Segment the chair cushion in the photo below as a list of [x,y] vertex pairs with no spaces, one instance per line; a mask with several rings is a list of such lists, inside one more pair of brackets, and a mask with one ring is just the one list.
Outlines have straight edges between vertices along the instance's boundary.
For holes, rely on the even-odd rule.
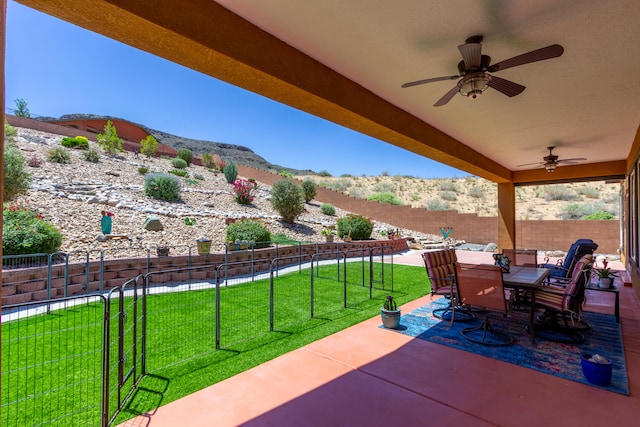
[[444,294],[451,292],[451,276],[455,274],[455,266],[457,259],[454,249],[446,249],[444,250],[430,251],[422,254],[423,259],[427,270],[427,274],[430,279],[433,293]]

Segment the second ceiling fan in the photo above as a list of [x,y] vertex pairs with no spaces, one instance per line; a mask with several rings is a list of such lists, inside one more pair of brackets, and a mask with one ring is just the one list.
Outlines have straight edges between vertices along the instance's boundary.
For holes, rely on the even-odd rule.
[[405,83],[400,87],[405,88],[439,81],[460,79],[454,87],[436,102],[434,106],[441,106],[447,104],[457,92],[464,96],[475,98],[490,87],[510,97],[516,96],[524,91],[525,86],[490,74],[509,68],[561,56],[565,50],[562,46],[555,44],[522,54],[491,65],[491,57],[482,53],[482,44],[483,36],[477,35],[468,38],[464,44],[457,46],[463,58],[458,65],[459,75],[446,76],[426,79]]
[[546,147],[549,151],[549,155],[545,156],[542,162],[537,162],[519,165],[517,167],[531,166],[536,165],[536,167],[543,167],[549,172],[554,172],[559,164],[576,164],[580,161],[588,160],[585,158],[579,158],[559,159],[560,156],[554,155],[552,151],[555,147]]

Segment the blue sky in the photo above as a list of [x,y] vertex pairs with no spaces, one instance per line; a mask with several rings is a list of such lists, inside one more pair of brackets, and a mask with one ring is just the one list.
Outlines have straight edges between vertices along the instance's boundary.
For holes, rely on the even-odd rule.
[[335,176],[348,173],[356,175],[378,175],[384,171],[392,175],[409,175],[427,178],[467,176],[465,173],[247,91],[28,8],[9,0],[7,14],[6,77],[6,109],[15,107],[14,99],[25,99],[32,115],[59,117],[64,114],[83,113],[115,116],[159,130],[180,136],[247,146],[272,163],[299,169],[326,170]]

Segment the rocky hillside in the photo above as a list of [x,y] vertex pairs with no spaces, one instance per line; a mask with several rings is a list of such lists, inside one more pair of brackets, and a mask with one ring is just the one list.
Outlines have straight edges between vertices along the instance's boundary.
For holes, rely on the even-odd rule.
[[[259,184],[255,200],[249,207],[238,204],[235,200],[231,185],[226,182],[224,175],[193,164],[188,169],[189,177],[182,180],[181,202],[175,203],[161,202],[144,194],[144,179],[137,169],[146,166],[150,172],[166,172],[173,168],[168,159],[135,159],[132,152],[113,157],[102,154],[99,163],[87,162],[81,150],[71,150],[71,164],[63,164],[44,161],[41,166],[28,168],[33,178],[32,187],[27,194],[10,203],[39,211],[62,231],[64,238],[61,250],[67,252],[75,250],[109,250],[109,256],[132,255],[145,248],[164,244],[175,247],[174,252],[186,252],[188,246],[195,246],[196,238],[207,237],[214,241],[213,251],[221,251],[225,241],[227,220],[244,217],[261,218],[273,234],[300,241],[324,241],[320,233],[325,226],[334,225],[338,217],[344,216],[346,212],[336,208],[336,216],[326,216],[321,211],[319,202],[313,201],[306,205],[306,212],[292,225],[282,223],[278,214],[270,205],[270,186]],[[14,142],[28,160],[35,158],[45,160],[50,149],[61,147],[62,136],[19,127]],[[114,213],[112,239],[102,241],[100,223],[103,209]],[[150,215],[159,216],[164,229],[156,232],[144,230],[143,224]],[[373,237],[380,238],[378,231],[386,230],[390,225],[377,223]],[[183,222],[185,217],[197,218],[196,226],[188,226]],[[426,239],[434,237],[416,234],[417,238]],[[90,147],[102,152],[92,141]]]

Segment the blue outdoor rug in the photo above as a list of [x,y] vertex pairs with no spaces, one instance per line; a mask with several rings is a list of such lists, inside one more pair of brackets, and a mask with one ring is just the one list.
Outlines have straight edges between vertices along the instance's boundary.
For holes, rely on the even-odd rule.
[[599,354],[611,360],[613,368],[612,380],[609,386],[600,388],[623,394],[629,394],[629,389],[621,330],[613,315],[584,312],[583,318],[592,328],[584,333],[586,340],[579,344],[565,344],[552,342],[541,338],[536,338],[536,344],[531,345],[528,333],[525,329],[529,320],[529,313],[514,311],[511,318],[505,319],[498,315],[491,315],[490,320],[495,328],[506,332],[515,337],[516,341],[512,345],[493,347],[474,343],[464,338],[460,333],[462,329],[480,324],[479,318],[469,322],[454,322],[453,327],[449,321],[442,321],[432,316],[432,309],[441,308],[446,304],[445,299],[440,299],[402,316],[400,326],[397,332],[417,338],[452,347],[571,380],[599,387],[587,381],[582,373],[581,354]]

